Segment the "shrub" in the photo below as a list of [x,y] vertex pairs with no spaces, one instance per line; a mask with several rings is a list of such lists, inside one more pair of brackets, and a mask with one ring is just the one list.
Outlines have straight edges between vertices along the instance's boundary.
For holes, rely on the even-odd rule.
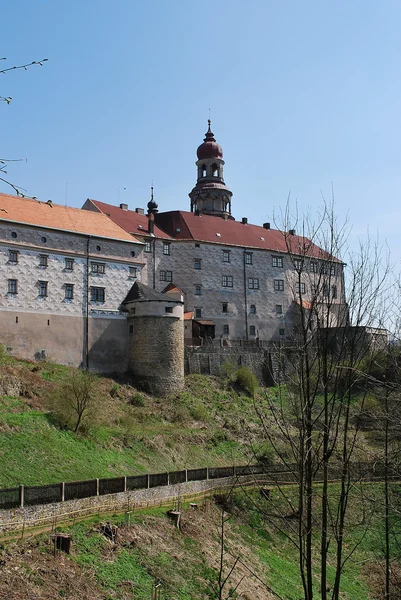
[[130,399],[130,403],[132,406],[139,407],[144,407],[145,405],[145,399],[144,395],[139,392],[134,392],[136,393],[133,393]]
[[236,375],[236,382],[241,389],[243,391],[250,396],[254,396],[256,391],[258,387],[258,382],[257,378],[253,372],[246,366],[242,366],[237,370]]
[[274,450],[270,444],[266,443],[260,446],[255,452],[255,456],[257,463],[265,467],[271,465],[274,461]]
[[206,421],[209,419],[209,415],[207,410],[205,406],[204,405],[200,403],[196,403],[195,405],[190,408],[190,414],[193,419],[197,421]]
[[120,385],[119,384],[115,382],[111,387],[109,392],[112,397],[115,398],[119,398],[120,389]]

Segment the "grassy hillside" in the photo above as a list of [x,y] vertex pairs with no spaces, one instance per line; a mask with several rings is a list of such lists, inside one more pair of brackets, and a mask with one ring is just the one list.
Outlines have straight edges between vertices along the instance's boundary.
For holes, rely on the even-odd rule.
[[[50,541],[48,536],[6,545],[0,555],[3,567],[0,571],[0,598],[15,599],[33,597],[39,600],[61,597],[71,600],[129,600],[150,600],[154,583],[161,580],[162,600],[199,600],[216,598],[216,584],[219,570],[221,506],[225,505],[224,566],[223,570],[225,577],[237,558],[239,559],[227,584],[226,591],[240,583],[236,597],[243,600],[270,600],[274,598],[269,588],[285,600],[298,600],[302,595],[297,565],[297,549],[287,537],[293,525],[290,518],[275,522],[286,501],[280,493],[273,491],[269,500],[262,499],[257,491],[236,490],[230,500],[223,496],[199,503],[197,511],[184,505],[182,509],[182,526],[180,532],[168,517],[165,508],[137,512],[132,515],[130,526],[124,524],[124,515],[107,517],[120,528],[117,543],[113,544],[100,533],[98,519],[94,518],[63,529],[71,533],[73,542],[71,555],[54,558]],[[383,566],[381,496],[381,486],[370,484],[366,492],[377,499],[376,509],[364,523],[361,518],[360,498],[356,492],[351,499],[346,548],[347,552],[357,545],[356,551],[346,565],[343,579],[341,596],[343,600],[379,600],[382,596]],[[393,573],[397,572],[400,553],[394,542],[393,553]],[[319,539],[316,539],[316,562],[318,558]],[[287,488],[288,499],[293,493],[292,488]],[[316,487],[316,499],[320,491]],[[334,575],[332,567],[328,575]]]
[[0,487],[9,487],[23,483],[28,485],[123,475],[151,471],[162,471],[211,465],[225,465],[247,461],[250,454],[248,439],[249,431],[257,427],[252,398],[217,379],[194,375],[187,378],[186,389],[182,392],[165,399],[154,398],[138,391],[126,383],[99,376],[97,384],[98,401],[94,412],[84,430],[77,434],[63,426],[49,408],[49,399],[58,394],[64,382],[71,378],[71,370],[59,365],[30,363],[9,359],[0,369],[0,392],[8,392],[0,396],[0,459],[4,468],[0,468]]

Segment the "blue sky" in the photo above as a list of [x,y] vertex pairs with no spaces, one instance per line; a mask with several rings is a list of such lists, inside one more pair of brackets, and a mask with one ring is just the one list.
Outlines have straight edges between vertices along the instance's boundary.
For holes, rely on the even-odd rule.
[[[81,206],[88,196],[110,203],[127,202],[131,208],[146,205],[152,180],[160,210],[189,209],[188,194],[195,182],[196,149],[206,131],[209,106],[214,132],[224,151],[226,184],[233,192],[233,212],[237,220],[246,215],[251,223],[272,222],[290,193],[300,212],[316,211],[323,194],[330,198],[333,183],[339,220],[349,213],[353,242],[368,229],[391,247],[394,262],[399,263],[400,192],[401,22],[401,2],[388,0],[318,1],[225,0],[199,3],[186,0],[68,0],[15,0],[5,3],[2,12],[0,55],[7,57],[9,66],[48,57],[47,65],[0,76],[0,95],[14,97],[11,104],[0,103],[1,134],[0,157],[28,159],[10,166],[9,178],[40,199]],[[9,191],[1,183],[0,191]]]

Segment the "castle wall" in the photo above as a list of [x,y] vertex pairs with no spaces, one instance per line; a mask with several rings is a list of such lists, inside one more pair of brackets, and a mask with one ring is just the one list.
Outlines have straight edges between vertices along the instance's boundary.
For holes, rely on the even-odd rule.
[[[174,283],[185,292],[185,311],[192,311],[197,308],[202,309],[202,319],[212,320],[215,324],[215,334],[217,338],[238,339],[236,338],[260,339],[279,341],[291,339],[294,328],[294,300],[298,299],[296,288],[298,277],[290,256],[270,251],[229,246],[221,244],[199,243],[199,247],[192,241],[175,241],[171,247],[170,261]],[[342,278],[342,268],[340,264],[336,267],[336,273],[327,277],[328,287],[337,286],[337,298],[331,302],[339,305],[343,299]],[[305,293],[301,295],[306,300],[311,299],[314,285],[319,282],[319,275],[305,270],[300,280],[305,284]],[[223,287],[222,282],[224,275],[233,277],[233,288]],[[273,267],[273,259],[276,255],[283,258],[283,267]],[[276,291],[274,288],[274,280],[284,281],[284,291]],[[249,289],[249,278],[258,279],[259,289]],[[252,264],[244,264],[244,252],[252,254]],[[223,250],[229,251],[230,262],[223,262]],[[337,311],[330,309],[330,315],[334,317],[332,325],[337,325],[335,319]],[[201,260],[201,269],[194,269],[195,259]],[[201,285],[201,295],[194,294],[196,285]],[[223,313],[223,303],[228,303],[228,313]],[[224,324],[229,326],[229,334],[224,334]],[[216,216],[216,232],[218,233],[219,220]],[[255,305],[255,313],[252,312],[251,305]],[[253,325],[255,334],[250,333]],[[282,313],[278,312],[280,306]]]

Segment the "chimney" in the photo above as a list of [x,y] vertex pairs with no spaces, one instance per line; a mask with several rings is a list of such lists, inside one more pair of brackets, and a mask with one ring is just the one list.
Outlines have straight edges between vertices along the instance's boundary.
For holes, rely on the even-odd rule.
[[150,235],[154,235],[154,214],[152,213],[151,212],[148,216],[148,232]]
[[270,224],[269,222],[265,222],[264,224],[263,222],[263,228],[267,230],[271,229],[270,228]]
[[244,225],[248,223],[248,219],[245,217],[243,217],[242,220],[242,224],[244,224]]
[[289,231],[289,235],[295,236],[296,234],[296,230],[294,229],[290,229]]
[[120,209],[127,211],[128,209],[128,204],[121,203],[120,205]]
[[139,214],[142,214],[143,216],[144,212],[144,208],[135,208],[135,212]]

